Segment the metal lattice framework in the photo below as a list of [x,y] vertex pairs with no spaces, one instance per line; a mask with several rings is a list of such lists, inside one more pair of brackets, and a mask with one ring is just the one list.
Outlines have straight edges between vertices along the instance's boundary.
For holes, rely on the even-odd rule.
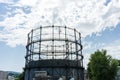
[[[42,68],[48,68],[52,70],[50,71],[48,71],[51,77],[52,76],[57,75],[62,76],[62,72],[60,70],[61,68],[66,70],[66,74],[63,76],[67,76],[66,79],[68,76],[72,76],[69,73],[73,74],[72,73],[72,69],[79,70],[75,72],[77,72],[77,76],[76,78],[77,80],[81,79],[84,80],[79,76],[82,74],[79,74],[80,68],[82,69],[83,67],[83,57],[82,52],[81,37],[81,33],[79,32],[75,29],[70,28],[65,26],[43,26],[45,27],[41,27],[31,30],[30,34],[29,32],[28,35],[28,42],[26,48],[27,49],[27,53],[25,58],[26,60],[26,64],[25,68],[26,70],[29,69],[29,70],[35,68],[38,70],[38,68],[42,70],[44,69]],[[65,68],[67,67],[70,71],[69,71]],[[54,72],[57,71],[58,73],[58,74]],[[27,79],[25,80],[29,80],[31,79]],[[58,69],[59,67],[59,71]],[[26,73],[28,73],[27,71]]]

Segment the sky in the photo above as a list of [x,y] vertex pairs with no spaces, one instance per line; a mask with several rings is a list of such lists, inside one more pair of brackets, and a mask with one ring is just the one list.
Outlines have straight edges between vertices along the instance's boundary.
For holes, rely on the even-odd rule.
[[48,26],[55,25],[71,27],[77,29],[82,35],[83,54],[84,56],[84,67],[86,68],[89,61],[90,55],[95,52],[94,51],[98,50],[105,49],[107,50],[107,54],[112,56],[113,58],[118,59],[120,60],[120,0],[0,0],[0,70],[9,71],[13,71],[22,72],[25,65],[25,61],[26,49],[25,47],[27,42],[27,35],[31,30],[40,26]]

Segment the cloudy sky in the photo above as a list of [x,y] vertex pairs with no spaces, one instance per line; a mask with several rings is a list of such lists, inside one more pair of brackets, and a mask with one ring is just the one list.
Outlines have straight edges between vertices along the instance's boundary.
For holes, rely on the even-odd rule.
[[91,54],[98,49],[105,49],[107,50],[107,54],[111,55],[112,57],[116,59],[120,59],[120,0],[0,0],[0,70],[4,70],[15,71],[21,72],[24,66],[25,62],[24,56],[26,55],[25,47],[27,39],[27,33],[32,29],[40,26],[41,25],[45,26],[46,25],[55,25],[66,26],[75,28],[79,31],[81,32],[82,36],[83,52],[84,58],[84,67],[86,67],[89,60],[90,54]]

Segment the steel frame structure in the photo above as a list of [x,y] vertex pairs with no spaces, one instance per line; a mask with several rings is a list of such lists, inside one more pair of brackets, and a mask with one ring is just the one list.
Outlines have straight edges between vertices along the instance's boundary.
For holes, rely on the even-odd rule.
[[26,49],[27,52],[26,53],[25,60],[26,58],[25,69],[25,80],[31,80],[35,77],[34,72],[35,71],[47,71],[49,76],[51,76],[52,79],[50,80],[56,80],[60,77],[65,77],[66,80],[70,80],[68,79],[73,78],[76,80],[84,80],[84,76],[83,59],[82,50],[81,37],[81,33],[76,30],[69,27],[63,26],[56,26],[52,25],[54,26],[42,26],[38,28],[34,29],[31,30],[28,34],[28,39]]

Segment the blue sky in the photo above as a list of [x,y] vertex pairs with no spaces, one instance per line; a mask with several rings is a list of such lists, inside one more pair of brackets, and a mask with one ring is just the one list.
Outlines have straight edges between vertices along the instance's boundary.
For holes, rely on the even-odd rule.
[[112,56],[112,57],[116,59],[120,59],[120,52],[119,54],[120,48],[120,0],[89,0],[91,1],[85,0],[0,0],[0,70],[16,71],[21,72],[23,68],[25,63],[25,59],[24,58],[26,54],[26,49],[25,49],[27,38],[27,33],[32,29],[40,26],[41,25],[45,26],[46,25],[55,25],[66,26],[64,25],[74,28],[76,28],[82,35],[83,52],[84,58],[84,67],[86,68],[91,54],[98,49],[106,49],[108,54]]

